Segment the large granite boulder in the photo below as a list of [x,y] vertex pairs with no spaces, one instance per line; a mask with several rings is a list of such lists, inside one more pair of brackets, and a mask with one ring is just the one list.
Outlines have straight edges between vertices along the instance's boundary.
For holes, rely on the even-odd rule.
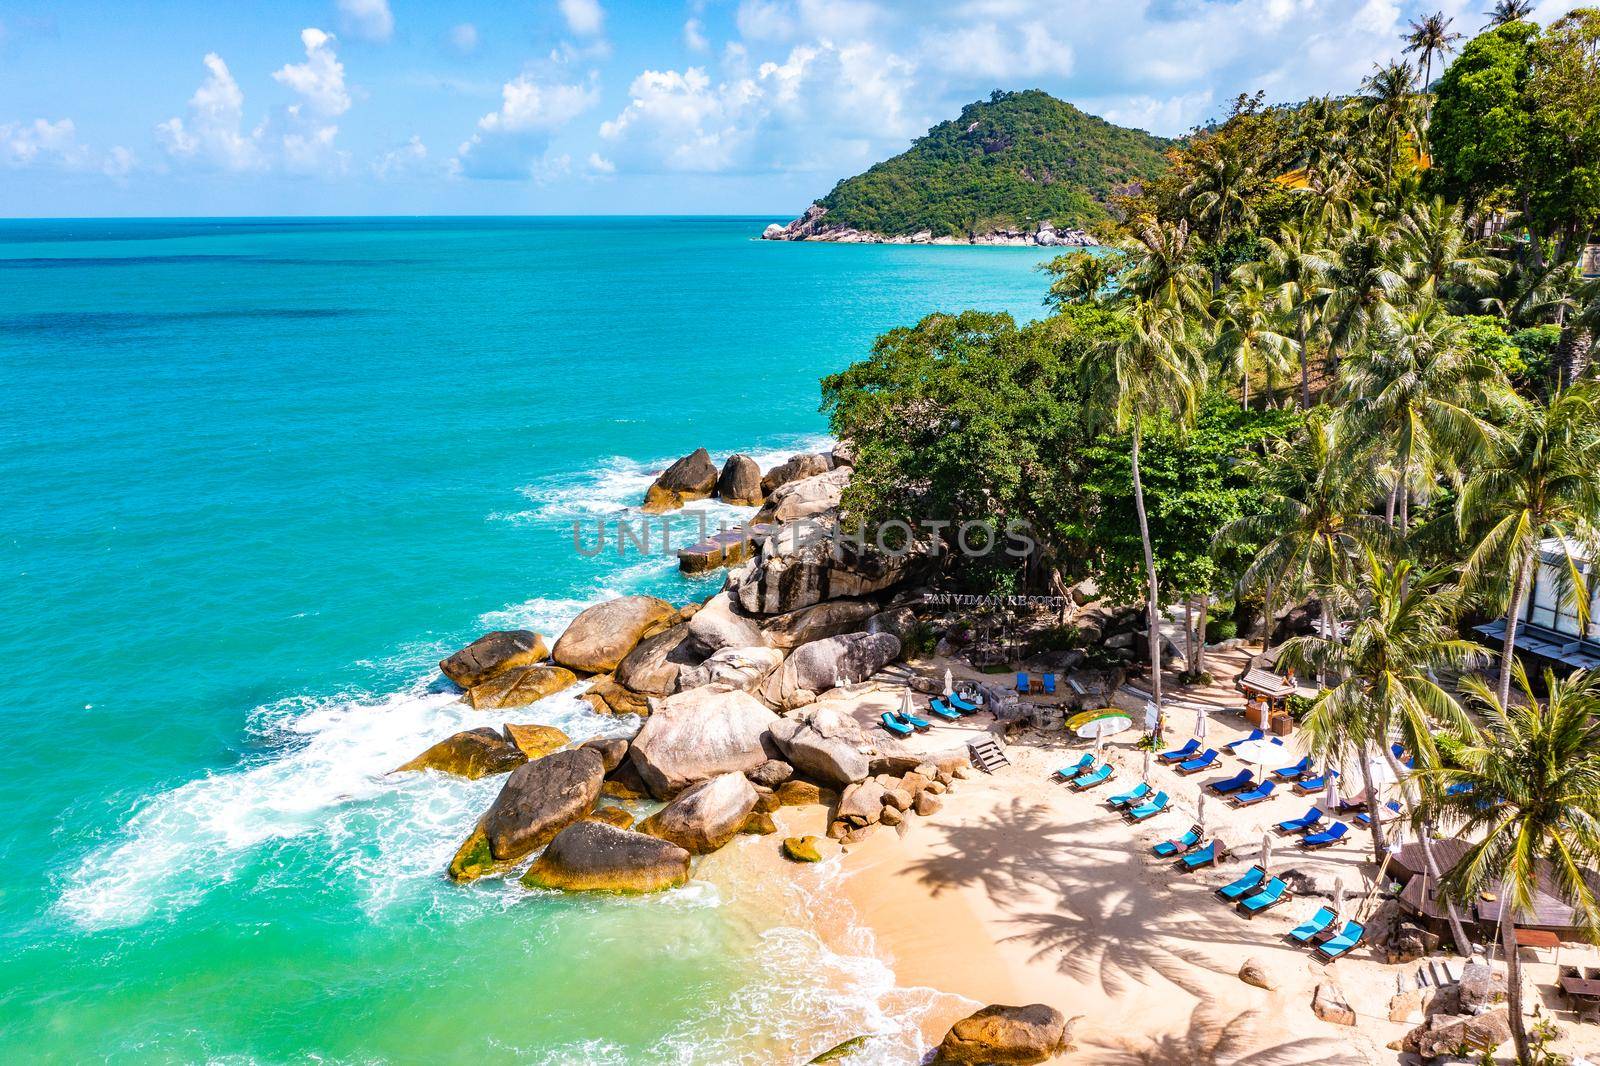
[[523,885],[549,889],[632,893],[651,892],[682,885],[689,879],[690,852],[668,841],[593,820],[583,820],[561,830],[522,878]]
[[680,670],[698,663],[700,657],[685,646],[690,634],[688,623],[682,623],[643,640],[627,654],[617,666],[613,679],[637,694],[648,696],[664,697],[678,690]]
[[743,773],[723,773],[687,788],[660,811],[639,824],[641,832],[669,841],[694,854],[705,854],[718,850],[738,835],[756,806],[759,795]]
[[744,773],[768,760],[768,731],[778,717],[747,692],[716,686],[707,686],[676,694],[656,703],[654,710],[633,742],[629,757],[651,794],[660,799],[670,799],[689,786],[722,773]]
[[545,664],[513,668],[498,674],[468,690],[468,698],[475,709],[482,710],[513,708],[531,704],[563,690],[577,681],[576,674],[564,668]]
[[763,682],[760,691],[762,698],[774,707],[791,708],[807,705],[819,694],[835,687],[864,681],[896,659],[902,653],[899,639],[888,633],[855,633],[819,640],[802,646],[794,651],[774,673]]
[[1023,1006],[990,1005],[955,1023],[938,1047],[934,1061],[943,1064],[1033,1064],[1044,1062],[1065,1050],[1069,1036],[1067,1018],[1059,1011],[1042,1003]]
[[794,522],[823,515],[838,508],[852,473],[851,468],[843,467],[781,485],[772,491],[756,515],[756,521],[783,523]]
[[392,772],[433,770],[473,779],[511,771],[528,761],[527,755],[492,728],[482,727],[453,735],[433,745]]
[[728,504],[756,506],[760,504],[764,496],[760,469],[754,459],[745,454],[734,454],[727,459],[717,480],[716,495]]
[[664,471],[649,488],[642,509],[647,513],[660,513],[682,507],[685,502],[709,497],[717,486],[718,472],[705,448],[700,448],[676,461]]
[[841,787],[867,779],[870,771],[867,739],[853,716],[840,707],[821,705],[780,720],[772,725],[769,734],[786,759],[802,773],[817,781]]
[[761,619],[760,627],[765,643],[773,647],[789,650],[810,642],[862,629],[867,622],[875,616],[878,607],[869,601],[843,599],[822,602],[798,610]]
[[610,600],[587,608],[576,617],[557,641],[551,655],[556,663],[578,672],[588,674],[612,672],[640,641],[666,629],[676,621],[677,612],[669,603],[651,596],[633,595]]
[[571,742],[569,737],[561,730],[555,727],[541,724],[523,724],[507,723],[504,727],[504,738],[519,749],[529,759],[537,759],[561,749]]
[[830,466],[828,457],[814,453],[795,455],[767,472],[761,479],[760,485],[763,495],[770,495],[777,489],[792,482],[829,472]]
[[820,525],[815,528],[787,527],[763,542],[759,556],[738,573],[737,583],[731,590],[741,611],[751,616],[782,615],[828,600],[864,598],[921,575],[928,566],[928,548],[920,542],[901,554],[891,554],[872,545],[861,546],[842,538],[836,542]]
[[543,636],[528,629],[490,632],[440,662],[441,671],[452,681],[464,689],[469,689],[497,675],[515,667],[532,665],[546,659],[549,655]]
[[835,814],[835,818],[858,827],[879,821],[887,790],[884,785],[873,777],[845,788],[841,796],[838,808]]
[[765,641],[758,623],[736,608],[731,594],[726,590],[708,599],[697,613],[687,622],[692,643],[696,651],[705,656],[709,656],[725,648],[763,645]]
[[530,762],[513,771],[475,830],[450,863],[450,876],[464,882],[515,862],[548,843],[557,832],[587,815],[599,796],[604,775],[603,759],[596,751],[581,748],[561,751]]
[[1503,1006],[1480,1015],[1437,1013],[1388,1046],[1392,1049],[1417,1055],[1425,1061],[1443,1055],[1451,1054],[1463,1047],[1503,1047],[1512,1040],[1508,1010]]
[[1331,982],[1322,982],[1315,987],[1312,1002],[1312,1011],[1320,1019],[1331,1024],[1354,1026],[1357,1020],[1356,1015],[1347,998],[1339,986]]
[[776,648],[762,647],[729,647],[718,651],[697,666],[683,668],[679,676],[679,689],[683,690],[714,684],[751,691],[783,663],[784,653]]

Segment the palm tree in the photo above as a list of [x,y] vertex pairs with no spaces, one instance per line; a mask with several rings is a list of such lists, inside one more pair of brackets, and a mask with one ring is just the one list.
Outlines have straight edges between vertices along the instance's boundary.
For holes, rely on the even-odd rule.
[[1213,349],[1225,368],[1237,375],[1241,385],[1241,406],[1248,409],[1250,371],[1256,364],[1265,368],[1270,380],[1275,371],[1288,365],[1295,353],[1296,341],[1280,331],[1280,318],[1273,294],[1255,271],[1242,271],[1218,300],[1218,330]]
[[[1211,244],[1219,249],[1226,245],[1229,236],[1236,228],[1248,225],[1255,214],[1248,193],[1255,176],[1250,163],[1243,158],[1238,146],[1210,143],[1197,151],[1193,160],[1194,175],[1182,188],[1179,195],[1190,220],[1209,234]],[[1219,277],[1213,280],[1214,291],[1223,280]]]
[[1448,30],[1453,21],[1441,11],[1411,22],[1409,32],[1401,37],[1406,44],[1403,53],[1420,52],[1425,65],[1422,88],[1425,93],[1431,84],[1431,63],[1436,55],[1441,58],[1454,49],[1455,42],[1464,39],[1464,34]]
[[1487,445],[1490,429],[1477,413],[1509,387],[1494,362],[1466,346],[1461,323],[1430,298],[1401,316],[1380,342],[1367,346],[1347,363],[1341,390],[1346,418],[1373,444],[1374,451],[1391,456],[1397,470],[1388,513],[1391,518],[1398,494],[1401,535],[1409,531],[1409,502],[1414,486],[1433,486],[1441,469],[1455,469],[1459,462]]
[[[1326,758],[1353,754],[1360,766],[1370,810],[1374,860],[1383,858],[1382,805],[1378,803],[1372,773],[1373,753],[1390,758],[1389,739],[1397,734],[1424,767],[1440,763],[1434,736],[1440,727],[1457,733],[1471,727],[1457,699],[1434,679],[1435,670],[1469,668],[1486,658],[1481,645],[1457,637],[1454,625],[1461,597],[1446,568],[1417,574],[1409,559],[1388,563],[1369,547],[1348,591],[1351,602],[1359,605],[1347,635],[1338,639],[1326,635],[1297,637],[1286,644],[1280,661],[1326,673],[1341,680],[1320,694],[1304,723],[1313,749]],[[1470,954],[1470,943],[1452,905],[1448,911],[1453,936],[1462,955]],[[1418,833],[1430,874],[1436,881],[1440,875],[1425,830]],[[1397,773],[1401,794],[1414,821],[1418,803],[1403,775]]]
[[1337,366],[1337,356],[1346,354],[1375,331],[1393,327],[1397,317],[1396,303],[1405,293],[1407,263],[1398,225],[1381,217],[1363,216],[1336,249],[1327,279],[1329,292],[1324,309],[1324,321],[1330,337],[1330,362]]
[[1535,891],[1554,891],[1574,909],[1575,923],[1593,934],[1600,926],[1600,908],[1589,875],[1600,860],[1600,676],[1579,671],[1563,679],[1545,673],[1546,700],[1538,699],[1521,664],[1512,667],[1522,698],[1513,703],[1475,677],[1465,682],[1470,699],[1480,707],[1485,724],[1457,754],[1460,769],[1428,769],[1422,773],[1455,790],[1434,789],[1436,810],[1462,840],[1474,840],[1440,884],[1445,894],[1464,903],[1491,892],[1501,901],[1501,935],[1506,966],[1508,1014],[1519,1063],[1532,1063],[1522,1007],[1522,985],[1516,938],[1517,917],[1531,913]]
[[1408,138],[1419,144],[1421,140],[1416,108],[1415,85],[1416,71],[1404,61],[1374,66],[1374,72],[1363,80],[1362,88],[1365,98],[1367,129],[1377,139],[1379,160],[1378,175],[1380,187],[1387,189],[1392,185],[1396,160],[1401,142]]
[[1402,242],[1409,261],[1409,275],[1413,285],[1435,294],[1442,284],[1466,287],[1478,287],[1493,283],[1503,270],[1502,262],[1468,239],[1466,213],[1460,205],[1448,203],[1443,197],[1436,196],[1412,205],[1401,219]]
[[1196,357],[1182,310],[1153,300],[1137,300],[1127,315],[1127,329],[1122,337],[1102,347],[1084,362],[1094,390],[1100,393],[1116,430],[1130,432],[1133,489],[1146,573],[1148,630],[1152,677],[1152,697],[1157,709],[1157,733],[1161,730],[1163,709],[1161,671],[1159,586],[1143,491],[1140,457],[1144,419],[1165,416],[1184,426],[1192,422],[1205,374],[1204,363]]
[[1370,466],[1346,444],[1343,423],[1319,408],[1308,413],[1301,433],[1278,444],[1265,458],[1248,460],[1244,474],[1262,486],[1263,496],[1257,511],[1226,524],[1217,534],[1217,544],[1261,544],[1241,579],[1246,588],[1265,588],[1269,642],[1278,595],[1319,595],[1322,607],[1322,630],[1325,636],[1333,632],[1331,606],[1341,587],[1348,587],[1351,564],[1367,544],[1386,539],[1388,532],[1382,520],[1368,512],[1378,492]]
[[1203,315],[1209,292],[1209,274],[1196,258],[1197,243],[1192,240],[1187,221],[1169,222],[1146,220],[1135,226],[1134,236],[1120,247],[1128,255],[1130,264],[1120,281],[1132,295],[1158,304],[1164,308]]
[[1045,302],[1059,309],[1067,306],[1097,303],[1109,295],[1118,271],[1125,265],[1123,257],[1115,253],[1101,254],[1080,250],[1051,260],[1041,268],[1053,278]]
[[1491,590],[1493,599],[1505,598],[1505,625],[1498,691],[1499,702],[1508,702],[1515,663],[1515,638],[1524,598],[1535,572],[1542,543],[1553,538],[1564,565],[1565,592],[1575,600],[1579,616],[1586,619],[1588,598],[1581,557],[1595,542],[1596,516],[1600,514],[1600,417],[1600,391],[1590,383],[1558,390],[1547,403],[1510,399],[1509,420],[1461,490],[1456,507],[1458,530],[1476,537],[1464,568],[1468,579]]
[[1526,18],[1531,14],[1534,6],[1532,0],[1498,0],[1493,10],[1483,13],[1489,16],[1489,21],[1482,29],[1487,30]]
[[1311,316],[1320,300],[1327,294],[1322,283],[1332,266],[1330,258],[1319,246],[1314,230],[1303,224],[1283,227],[1276,237],[1264,238],[1261,243],[1269,276],[1276,287],[1279,304],[1295,316],[1295,344],[1300,366],[1300,406],[1304,411],[1310,408],[1308,345]]

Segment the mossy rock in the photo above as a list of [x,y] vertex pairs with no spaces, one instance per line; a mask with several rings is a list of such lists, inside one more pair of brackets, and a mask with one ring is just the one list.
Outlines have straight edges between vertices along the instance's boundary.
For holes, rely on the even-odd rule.
[[482,728],[457,733],[433,745],[416,757],[395,769],[394,773],[433,770],[474,780],[490,775],[510,772],[528,761],[528,756],[491,728]]
[[869,1037],[862,1035],[850,1039],[820,1054],[808,1061],[807,1066],[845,1061],[865,1045]]
[[507,723],[504,727],[504,733],[507,740],[523,752],[528,759],[537,759],[566,747],[570,742],[570,738],[561,730],[552,726],[537,724],[519,724]]
[[480,710],[520,707],[539,701],[576,683],[578,677],[572,671],[558,666],[536,665],[513,669],[498,675],[468,690],[468,697],[474,708]]
[[451,879],[465,884],[482,877],[502,872],[513,867],[515,862],[501,863],[494,858],[484,826],[480,822],[457,851],[448,866],[447,872]]
[[648,717],[650,710],[647,697],[635,693],[615,681],[611,675],[604,675],[594,680],[590,687],[580,698],[589,703],[597,713],[613,715],[633,714],[642,717]]
[[622,807],[611,805],[596,808],[587,817],[591,820],[602,822],[623,829],[631,829],[635,821],[634,816]]
[[741,833],[753,835],[771,835],[778,830],[771,814],[754,810],[747,818],[740,831]]
[[689,879],[690,853],[672,843],[593,820],[582,820],[561,831],[523,876],[522,883],[528,887],[574,891],[641,893],[681,886]]
[[807,836],[786,838],[781,845],[782,854],[791,861],[813,863],[823,861],[818,838],[808,835]]
[[782,783],[775,791],[781,806],[832,805],[838,802],[839,795],[831,789],[824,788],[811,782],[798,779],[792,779]]

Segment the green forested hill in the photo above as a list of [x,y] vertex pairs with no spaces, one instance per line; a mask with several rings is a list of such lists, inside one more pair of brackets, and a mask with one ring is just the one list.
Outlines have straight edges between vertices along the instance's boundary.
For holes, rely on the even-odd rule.
[[1038,90],[994,93],[989,100],[966,105],[957,119],[934,126],[907,151],[839,183],[820,203],[828,209],[825,223],[898,236],[926,229],[936,235],[965,236],[1003,229],[1026,229],[1048,219],[1059,227],[1085,228],[1106,217],[1105,200],[1123,185],[1156,177],[1165,167],[1163,151],[1170,142],[1142,131],[1118,127]]

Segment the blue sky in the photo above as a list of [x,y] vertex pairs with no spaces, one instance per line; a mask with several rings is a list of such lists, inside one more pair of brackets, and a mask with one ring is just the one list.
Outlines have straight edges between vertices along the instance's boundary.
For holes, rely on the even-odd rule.
[[[545,213],[796,213],[840,178],[901,149],[933,123],[996,88],[1042,88],[1114,121],[1172,135],[1218,113],[1236,93],[1264,87],[1275,100],[1352,89],[1375,61],[1399,54],[1398,35],[1410,18],[1441,7],[1468,34],[1479,29],[1487,0],[727,0],[529,0],[444,5],[403,0],[317,0],[263,4],[169,0],[148,4],[0,0],[0,216],[79,215]],[[1544,21],[1576,5],[1571,0],[1544,0],[1535,13]]]

